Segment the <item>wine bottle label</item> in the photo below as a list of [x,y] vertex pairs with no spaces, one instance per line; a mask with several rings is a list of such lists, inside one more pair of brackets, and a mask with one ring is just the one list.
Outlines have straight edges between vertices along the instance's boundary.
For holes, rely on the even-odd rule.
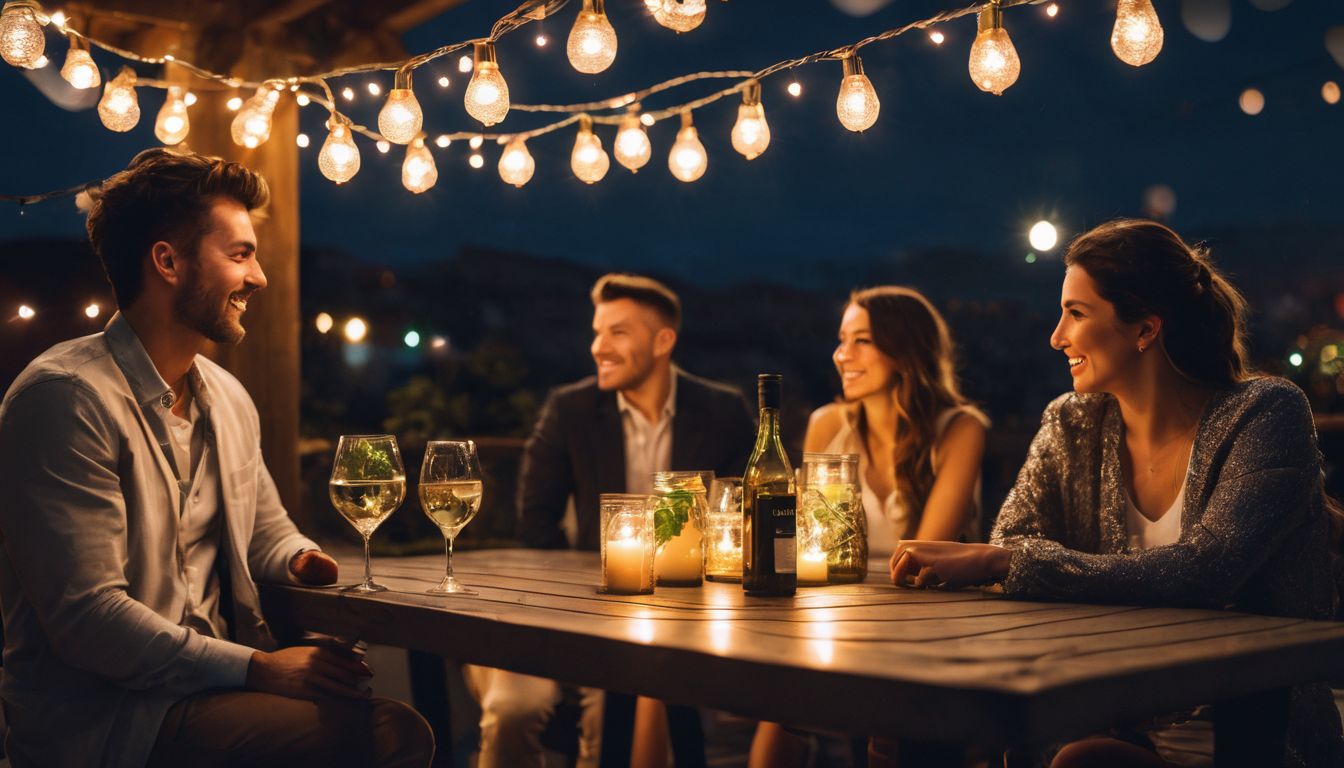
[[793,536],[787,538],[776,538],[774,542],[775,573],[796,573],[796,540]]
[[783,495],[761,494],[757,500],[757,512],[765,530],[769,531],[773,541],[774,573],[796,573],[796,498],[793,494]]

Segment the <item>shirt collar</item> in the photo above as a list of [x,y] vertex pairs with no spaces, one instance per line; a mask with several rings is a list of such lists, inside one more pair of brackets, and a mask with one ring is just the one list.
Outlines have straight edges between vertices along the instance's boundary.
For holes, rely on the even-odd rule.
[[[678,371],[676,367],[672,366],[669,372],[669,384],[668,395],[662,410],[662,414],[669,422],[675,416],[677,395]],[[630,404],[621,391],[617,391],[617,406],[620,413],[642,416],[642,414]]]
[[[122,313],[116,312],[105,327],[104,334],[114,359],[126,378],[137,402],[142,405],[158,405],[165,409],[170,409],[174,403],[175,397],[170,386],[163,380],[136,333]],[[200,411],[209,413],[209,397],[197,365],[194,361],[188,373],[188,383],[196,400],[200,401]]]

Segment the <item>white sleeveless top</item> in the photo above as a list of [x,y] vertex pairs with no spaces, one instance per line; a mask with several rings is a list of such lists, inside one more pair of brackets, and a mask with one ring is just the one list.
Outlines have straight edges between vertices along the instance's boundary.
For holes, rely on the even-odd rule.
[[[1183,479],[1181,487],[1173,503],[1165,513],[1155,521],[1150,520],[1139,510],[1127,491],[1125,491],[1128,543],[1130,551],[1136,551],[1174,544],[1179,540],[1182,512],[1187,481]],[[1186,476],[1189,470],[1187,462]]]
[[[910,510],[894,489],[884,500],[867,483],[868,455],[857,426],[858,408],[844,407],[841,428],[824,449],[824,453],[850,453],[859,455],[859,479],[867,525],[869,563],[879,562],[890,556],[899,540],[912,537],[917,531],[921,510]],[[935,445],[955,416],[963,412],[971,415],[988,428],[989,422],[986,416],[977,409],[969,406],[957,406],[940,411],[935,423]],[[978,541],[981,500],[981,486],[978,474],[974,491],[974,511],[962,535],[968,541]],[[936,469],[940,464],[935,446],[933,463]]]

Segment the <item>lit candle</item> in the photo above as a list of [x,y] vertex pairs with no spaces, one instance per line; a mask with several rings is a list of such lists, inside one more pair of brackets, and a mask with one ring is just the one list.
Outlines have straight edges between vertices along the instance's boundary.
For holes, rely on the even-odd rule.
[[827,553],[816,548],[799,552],[797,564],[797,579],[799,583],[823,585],[828,581]]
[[608,591],[615,593],[637,594],[648,589],[644,556],[644,542],[639,538],[628,534],[625,538],[615,538],[608,540],[606,555],[606,582]]

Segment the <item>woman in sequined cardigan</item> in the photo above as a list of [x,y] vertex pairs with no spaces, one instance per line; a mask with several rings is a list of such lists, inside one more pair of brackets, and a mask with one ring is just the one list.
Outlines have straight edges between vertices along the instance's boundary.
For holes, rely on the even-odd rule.
[[[1077,238],[1066,253],[1061,319],[1050,342],[1067,356],[1075,391],[1050,403],[1017,481],[1002,507],[989,545],[902,541],[891,559],[892,581],[906,586],[961,585],[1001,581],[1006,595],[1022,598],[1217,608],[1316,619],[1333,618],[1337,598],[1332,576],[1332,506],[1323,492],[1321,464],[1310,408],[1300,389],[1283,379],[1251,376],[1244,364],[1243,300],[1200,250],[1188,247],[1174,231],[1154,222],[1125,220],[1109,223]],[[1066,746],[1055,758],[1055,768],[1091,764],[1156,766],[1211,764],[1211,729],[1191,724],[1147,728],[1134,739],[1094,738]],[[1344,762],[1340,723],[1327,686],[1300,686],[1293,691],[1286,765],[1331,766]]]

